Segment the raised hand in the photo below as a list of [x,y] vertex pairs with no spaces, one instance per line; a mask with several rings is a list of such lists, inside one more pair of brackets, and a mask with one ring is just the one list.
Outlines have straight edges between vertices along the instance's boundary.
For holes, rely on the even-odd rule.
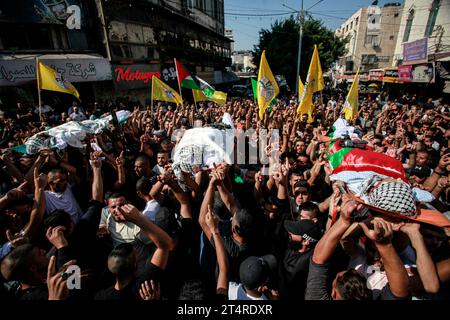
[[42,173],[40,175],[37,167],[35,167],[34,170],[33,175],[34,173],[34,182],[35,188],[41,189],[45,189],[46,185],[47,187],[48,180],[48,176]]
[[118,208],[118,213],[116,210],[116,213],[121,220],[126,220],[135,223],[140,220],[143,216],[139,210],[137,208],[130,204],[126,204]]
[[101,151],[93,151],[95,152],[91,152],[90,157],[91,161],[90,162],[93,169],[100,169],[102,165],[102,161],[99,158]]
[[124,151],[121,151],[120,155],[115,160],[116,165],[119,167],[123,167],[125,163]]
[[143,300],[160,300],[160,288],[159,283],[153,280],[148,281],[146,280],[141,284],[141,288],[139,290],[140,295]]
[[65,238],[64,231],[67,229],[63,226],[59,226],[55,227],[52,227],[48,228],[46,232],[46,236],[50,243],[58,249],[65,247],[68,245],[67,239]]
[[206,224],[212,233],[218,232],[218,226],[220,219],[211,209],[210,205],[208,205],[208,211],[205,218]]
[[66,300],[69,294],[69,290],[67,286],[67,279],[64,272],[71,265],[73,265],[77,262],[74,260],[72,260],[63,265],[63,266],[59,272],[56,271],[56,256],[51,256],[48,266],[47,275],[48,298],[48,300]]
[[359,223],[366,236],[377,244],[382,245],[386,244],[391,243],[393,236],[393,225],[389,222],[388,222],[381,218],[376,217],[371,222],[375,229],[369,229],[365,223]]
[[7,239],[12,247],[15,248],[21,245],[26,244],[29,242],[29,239],[25,237],[18,233],[18,234],[13,235],[9,229],[5,231],[7,232],[6,233]]

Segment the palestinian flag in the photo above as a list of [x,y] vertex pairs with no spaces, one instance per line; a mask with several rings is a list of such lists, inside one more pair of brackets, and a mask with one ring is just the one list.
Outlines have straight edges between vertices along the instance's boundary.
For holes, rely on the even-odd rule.
[[190,72],[175,58],[175,63],[177,74],[178,81],[180,88],[185,88],[198,90],[202,90],[206,96],[213,95],[214,88],[202,79],[194,75]]
[[332,169],[332,175],[336,177],[348,174],[349,170],[354,175],[360,176],[376,174],[397,179],[399,178],[406,182],[407,182],[406,174],[400,161],[396,160],[396,159],[384,154],[373,152],[370,148],[366,146],[366,149],[354,148],[340,146],[341,139],[337,139],[331,142],[328,152],[328,160]]

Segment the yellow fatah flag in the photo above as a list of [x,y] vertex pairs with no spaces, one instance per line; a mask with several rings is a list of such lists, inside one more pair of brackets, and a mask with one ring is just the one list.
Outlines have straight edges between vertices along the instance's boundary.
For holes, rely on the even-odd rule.
[[299,103],[301,98],[301,97],[303,93],[304,87],[304,85],[302,81],[300,76],[299,75],[298,90],[298,95]]
[[351,120],[352,119],[357,115],[358,111],[358,102],[359,74],[359,67],[358,70],[355,76],[351,87],[347,95],[346,100],[344,104],[343,110],[345,115],[345,119],[347,120]]
[[50,67],[40,61],[38,61],[37,75],[38,87],[41,90],[47,90],[61,92],[71,94],[75,96],[79,99],[79,94],[75,87],[69,82],[63,79],[61,75],[56,71]]
[[178,104],[182,104],[182,100],[180,95],[173,89],[158,78],[154,75],[152,78],[152,98],[153,100],[157,100],[169,102],[173,102]]
[[311,118],[312,113],[314,109],[313,100],[313,93],[324,89],[324,83],[322,69],[318,52],[317,45],[315,45],[308,72],[306,82],[303,89],[303,92],[300,99],[299,104],[297,112],[300,115],[307,113]]
[[211,101],[216,103],[217,105],[221,106],[225,105],[227,96],[227,94],[223,92],[219,91],[215,91],[209,92],[208,96],[204,94],[205,93],[201,90],[192,89],[194,100],[195,102],[200,101]]
[[259,108],[259,116],[262,121],[264,114],[270,103],[279,93],[279,88],[276,80],[273,75],[267,62],[264,49],[262,54],[260,64],[258,76],[257,89],[257,100]]

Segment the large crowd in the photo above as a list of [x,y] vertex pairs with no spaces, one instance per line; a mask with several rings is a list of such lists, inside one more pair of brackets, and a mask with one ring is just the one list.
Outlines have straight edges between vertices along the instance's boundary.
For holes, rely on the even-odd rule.
[[[279,97],[260,120],[255,100],[242,98],[227,101],[222,107],[209,103],[176,105],[159,102],[145,106],[127,99],[82,105],[76,102],[62,112],[45,104],[39,109],[24,103],[0,111],[0,146],[1,150],[0,189],[0,296],[2,300],[112,300],[286,300],[449,299],[450,282],[449,229],[373,213],[362,221],[355,221],[351,216],[362,207],[344,188],[330,178],[333,170],[328,160],[329,144],[323,137],[329,135],[336,120],[342,117],[344,97],[331,95],[317,99],[312,119],[296,116],[297,102],[293,97]],[[450,111],[448,103],[441,98],[436,100],[405,94],[396,99],[381,94],[377,99],[361,98],[358,114],[350,123],[374,152],[385,154],[402,162],[410,186],[432,207],[448,217],[450,181]],[[187,130],[221,123],[225,113],[230,115],[235,128],[246,130],[252,129],[257,133],[246,138],[246,150],[252,149],[262,129],[268,130],[265,155],[277,154],[277,161],[266,164],[247,156],[244,163],[216,163],[212,169],[183,172],[183,189],[172,169],[172,152]],[[127,110],[132,113],[126,122],[112,121],[102,133],[86,136],[82,147],[42,148],[35,154],[19,152],[19,147],[34,135],[66,122],[98,119],[118,110]],[[279,133],[279,143],[272,142],[276,128]]]

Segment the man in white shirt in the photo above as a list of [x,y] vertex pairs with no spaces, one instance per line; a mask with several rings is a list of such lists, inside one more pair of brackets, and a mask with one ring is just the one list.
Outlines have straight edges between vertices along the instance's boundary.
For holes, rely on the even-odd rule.
[[277,267],[277,262],[275,256],[271,255],[266,255],[261,257],[252,256],[243,261],[240,266],[239,276],[240,276],[241,283],[231,282],[229,284],[228,296],[229,300],[268,300],[278,295],[273,291],[268,291],[267,284],[271,276]]
[[161,208],[159,203],[150,195],[150,191],[152,187],[156,182],[156,177],[151,178],[141,177],[136,184],[136,191],[138,196],[145,201],[146,201],[146,205],[142,213],[148,218],[154,222],[156,221],[156,214]]
[[49,190],[45,191],[46,206],[46,210],[48,214],[57,209],[61,209],[69,213],[74,223],[78,223],[79,220],[83,214],[83,213],[78,203],[73,194],[70,186],[67,181],[67,173],[61,169],[52,169],[48,174],[48,180]]

